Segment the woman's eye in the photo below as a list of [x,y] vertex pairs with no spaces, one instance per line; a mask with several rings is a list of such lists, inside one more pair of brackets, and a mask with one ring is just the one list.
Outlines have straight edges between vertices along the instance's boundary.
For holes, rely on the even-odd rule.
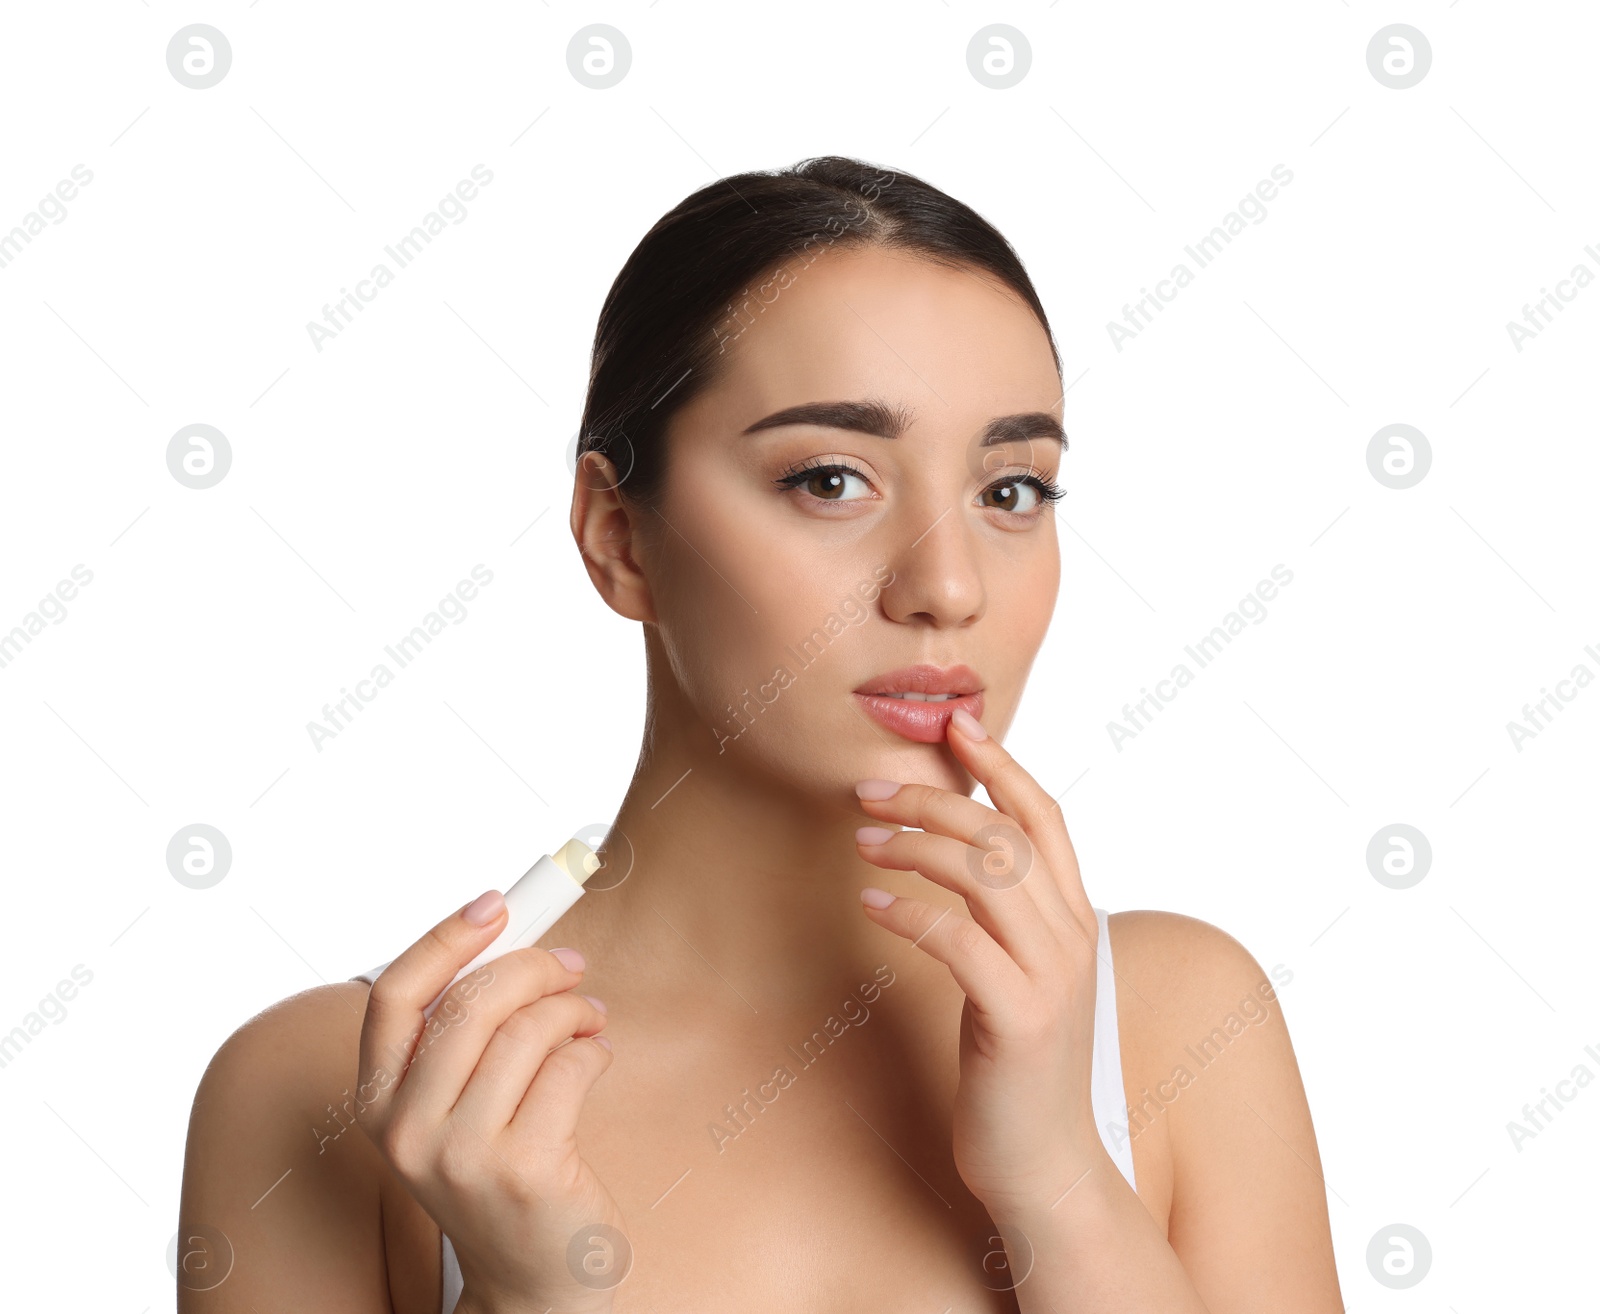
[[1054,503],[1065,495],[1065,490],[1053,480],[1037,474],[1015,476],[998,481],[984,490],[980,497],[997,495],[998,501],[986,504],[991,508],[1003,510],[1011,514],[1031,519],[1042,513],[1046,505]]
[[834,502],[862,500],[860,496],[850,497],[845,494],[852,481],[870,494],[870,488],[861,472],[847,466],[832,464],[807,467],[787,474],[775,482],[786,488],[801,488],[817,500]]
[[1033,511],[1041,502],[1041,493],[1037,487],[1019,478],[1011,481],[1002,481],[989,486],[980,496],[997,495],[997,501],[987,504],[993,508],[1015,513],[1025,513]]
[[[789,471],[773,482],[785,490],[801,489],[815,500],[825,502],[846,502],[866,500],[873,495],[865,474],[851,466],[834,462],[810,464]],[[1018,475],[996,481],[979,494],[980,498],[995,500],[981,503],[988,509],[1000,510],[1022,519],[1032,519],[1041,511],[1043,504],[1054,502],[1064,495],[1064,491],[1053,481],[1035,474]],[[850,495],[852,482],[860,488],[856,495]]]

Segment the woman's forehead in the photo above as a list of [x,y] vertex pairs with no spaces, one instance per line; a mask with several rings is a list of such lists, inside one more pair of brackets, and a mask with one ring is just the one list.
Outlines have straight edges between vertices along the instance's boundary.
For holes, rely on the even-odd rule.
[[781,407],[811,402],[877,399],[920,416],[945,408],[957,393],[969,402],[978,391],[1011,411],[1051,409],[1060,394],[1053,354],[1044,328],[1028,305],[993,280],[905,253],[868,247],[846,251],[831,251],[781,285],[781,270],[762,285],[769,289],[744,309],[739,329],[717,361],[716,402],[753,423]]

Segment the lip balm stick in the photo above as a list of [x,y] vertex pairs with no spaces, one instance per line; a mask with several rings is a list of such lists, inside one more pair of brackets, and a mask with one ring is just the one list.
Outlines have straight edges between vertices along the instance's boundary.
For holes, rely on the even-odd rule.
[[602,864],[585,842],[573,837],[554,854],[543,856],[504,893],[509,915],[506,928],[491,943],[456,973],[452,980],[423,1011],[429,1019],[450,987],[485,963],[517,949],[532,946],[585,892],[585,881]]

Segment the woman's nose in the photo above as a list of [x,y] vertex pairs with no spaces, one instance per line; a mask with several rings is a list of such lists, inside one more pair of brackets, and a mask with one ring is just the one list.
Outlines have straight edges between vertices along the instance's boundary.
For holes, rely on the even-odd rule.
[[895,622],[932,624],[941,627],[957,627],[974,622],[984,614],[986,594],[977,550],[958,507],[948,506],[933,515],[933,519],[919,532],[908,526],[909,536],[890,553],[889,562],[894,572],[891,582],[885,585],[880,595],[885,614]]

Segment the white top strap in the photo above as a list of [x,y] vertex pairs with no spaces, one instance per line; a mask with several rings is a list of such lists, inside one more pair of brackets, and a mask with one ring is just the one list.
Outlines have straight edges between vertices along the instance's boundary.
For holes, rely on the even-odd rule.
[[1131,1143],[1127,1123],[1127,1106],[1122,1071],[1116,1000],[1116,986],[1106,910],[1095,908],[1098,928],[1096,995],[1093,1052],[1091,1067],[1091,1094],[1092,1110],[1103,1144],[1133,1189],[1135,1180]]

